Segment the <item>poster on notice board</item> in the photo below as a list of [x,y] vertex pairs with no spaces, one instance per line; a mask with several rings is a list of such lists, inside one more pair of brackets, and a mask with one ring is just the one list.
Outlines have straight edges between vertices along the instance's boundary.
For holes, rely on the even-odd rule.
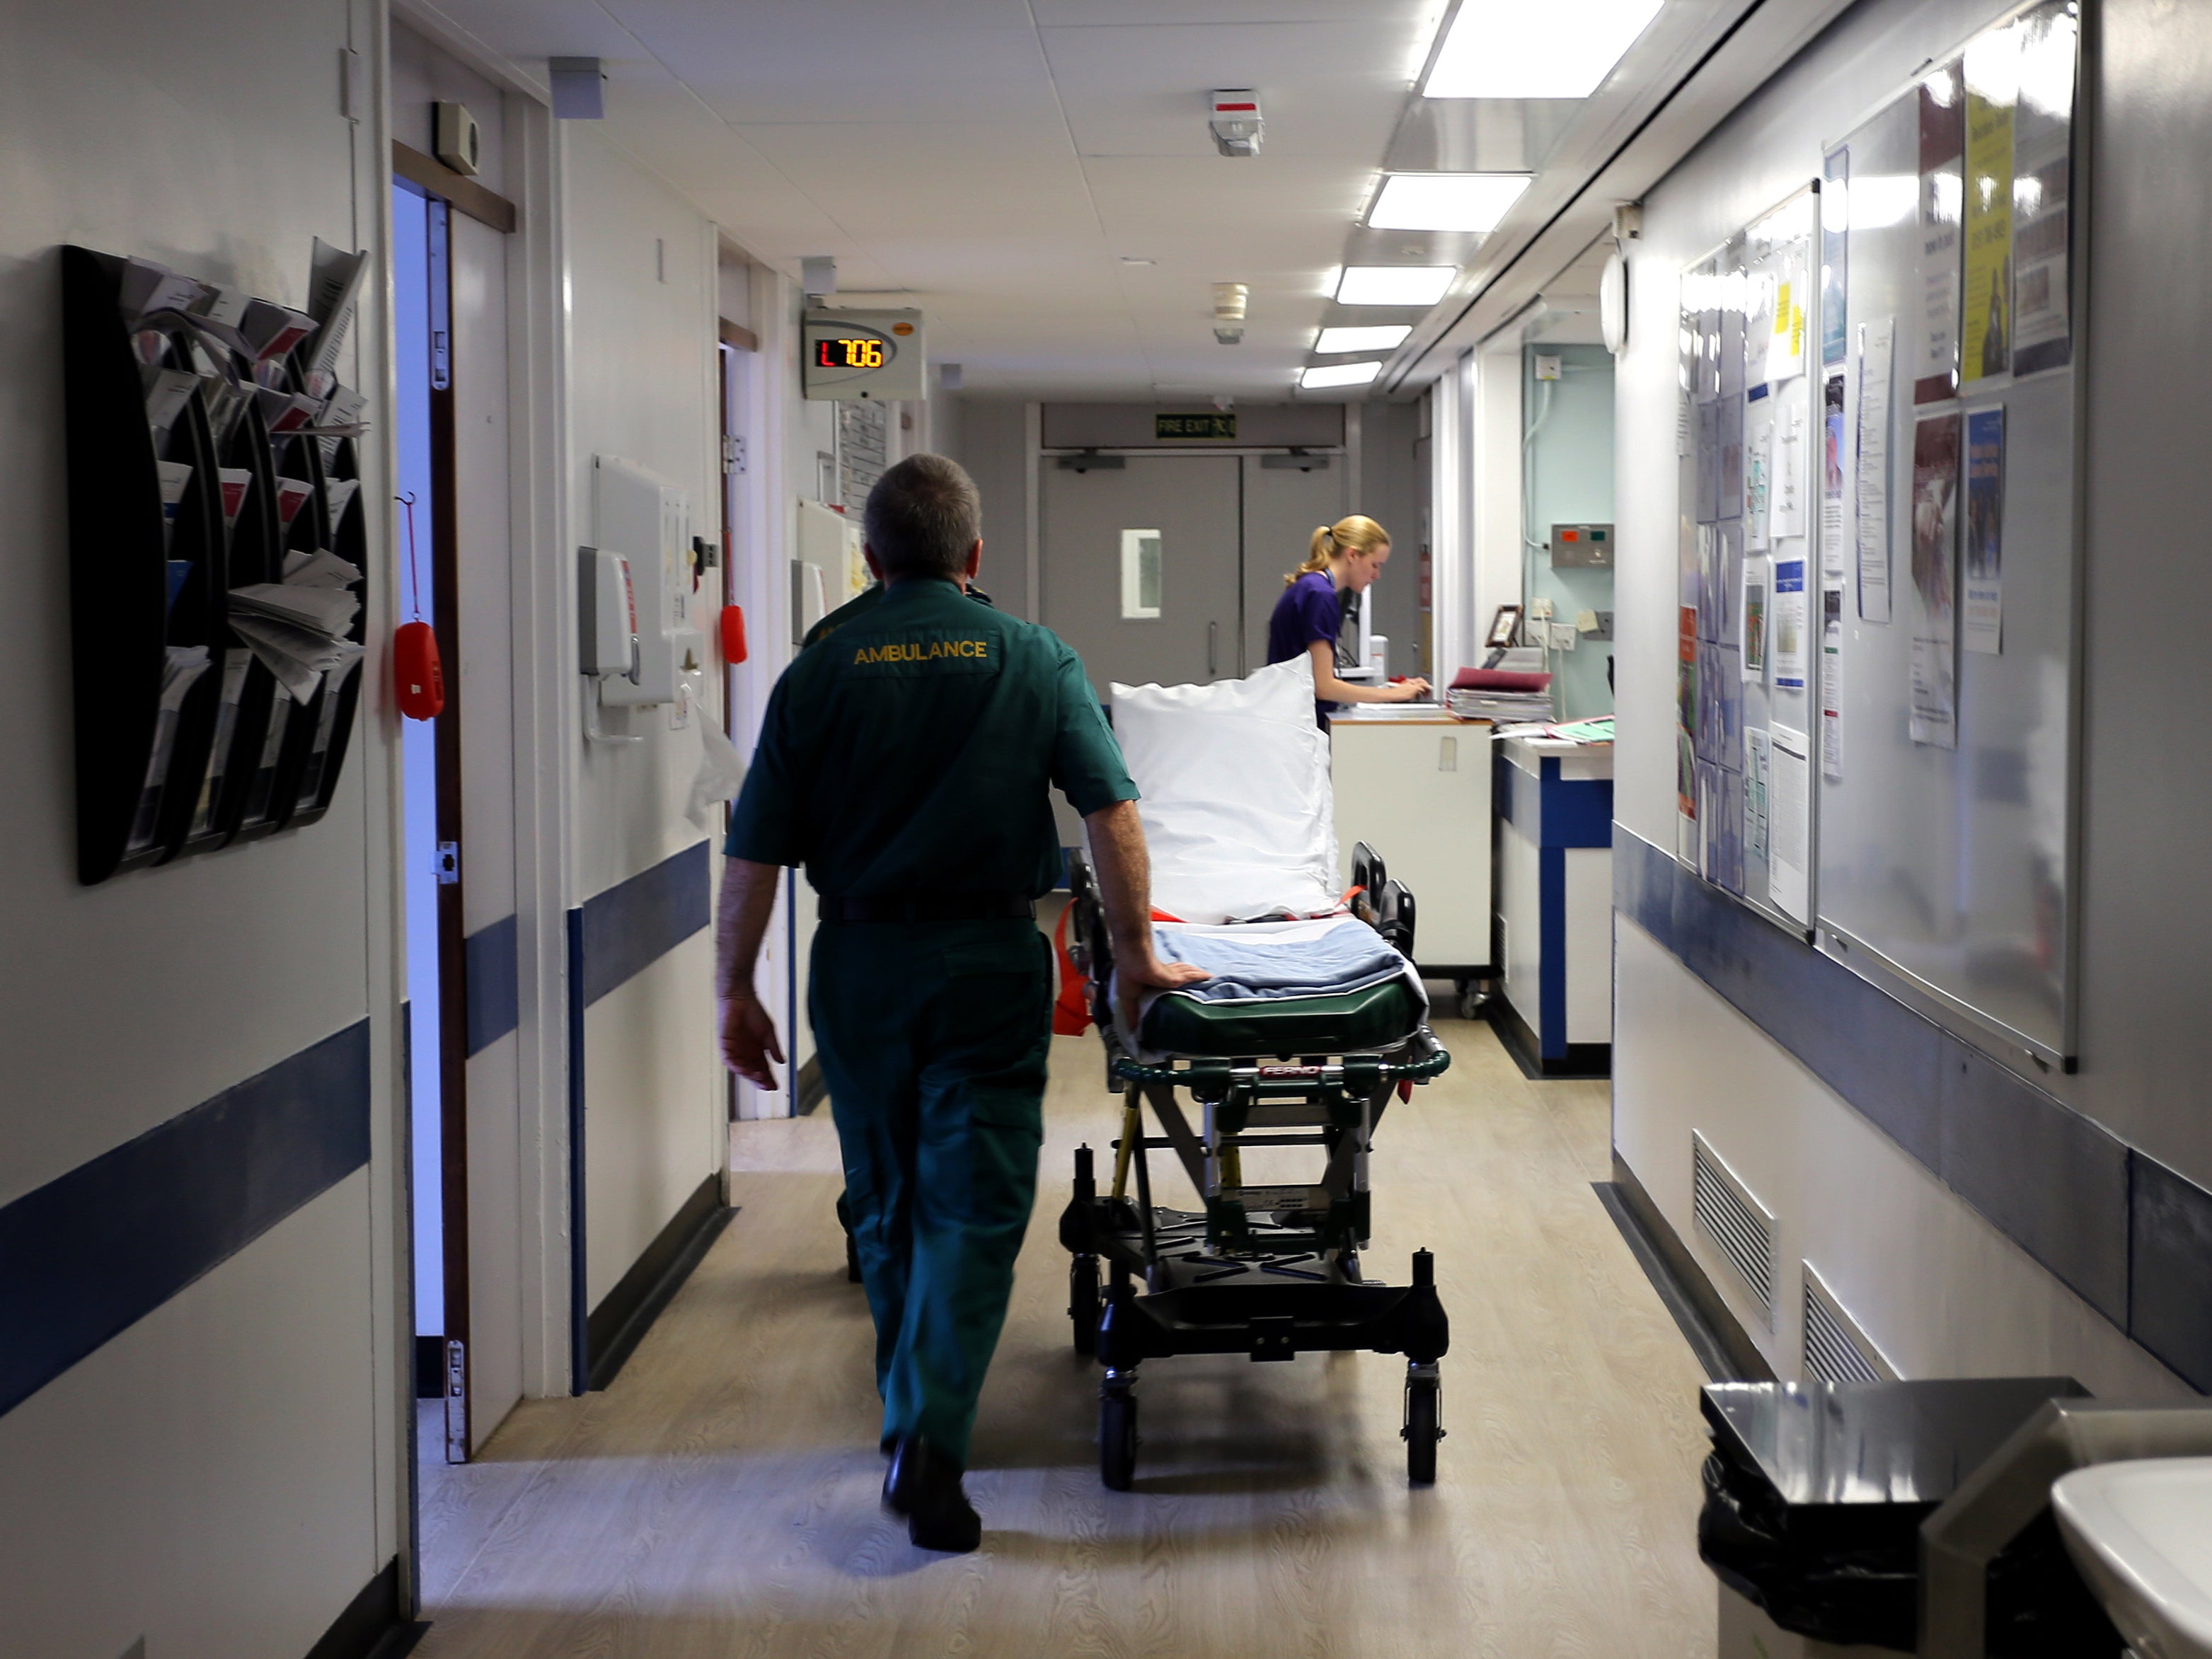
[[1966,651],[1994,654],[2001,651],[2002,609],[2002,507],[2004,483],[2005,410],[1999,407],[1970,411],[1966,417],[1966,498],[1962,589],[1961,645]]
[[1960,434],[1959,415],[1953,413],[1918,421],[1915,433],[1911,514],[1911,647],[1910,737],[1912,742],[1945,749],[1956,749],[1955,575]]
[[1955,62],[1929,73],[1918,87],[1919,142],[1919,249],[1920,309],[1911,356],[1914,404],[1941,402],[1956,395],[1959,354],[1960,222],[1964,194],[1964,92],[1960,65]]
[[2014,101],[2019,58],[2019,37],[2016,27],[1990,31],[1975,40],[1965,55],[1966,131],[1961,368],[1965,385],[2008,374],[2012,366],[2012,250],[2014,192]]
[[2064,366],[2071,361],[2069,276],[2071,118],[2077,58],[2078,21],[2071,0],[2055,0],[2023,17],[2014,27],[2020,36],[2017,103],[2014,114],[2013,235],[2014,278],[2013,369],[2021,376]]

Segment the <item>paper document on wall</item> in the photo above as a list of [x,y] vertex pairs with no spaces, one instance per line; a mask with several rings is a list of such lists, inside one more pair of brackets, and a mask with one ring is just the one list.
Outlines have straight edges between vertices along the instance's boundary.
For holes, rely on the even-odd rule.
[[1777,908],[1802,923],[1809,920],[1810,764],[1805,734],[1778,724],[1771,726],[1770,769],[1767,785],[1770,900]]
[[1912,556],[1911,703],[1910,735],[1912,742],[1948,749],[1956,749],[1955,556],[1960,429],[1960,416],[1954,413],[1918,421],[1915,434],[1911,517]]
[[1768,645],[1768,614],[1771,578],[1769,561],[1763,556],[1751,556],[1744,561],[1742,613],[1743,620],[1742,676],[1746,681],[1765,681]]
[[2070,4],[2052,3],[2027,14],[2015,27],[2020,33],[2019,94],[2014,124],[2014,374],[2021,376],[2067,364],[2071,360],[2069,259],[2070,202],[2070,137],[2079,22]]
[[1966,488],[1960,641],[1964,650],[1994,655],[2001,651],[2002,609],[2002,508],[2004,485],[2005,410],[2001,407],[1970,411],[1966,417]]
[[1822,420],[1820,437],[1820,544],[1823,580],[1842,582],[1845,570],[1845,471],[1848,446],[1845,430],[1845,386],[1844,371],[1838,368],[1824,374],[1822,380]]
[[1923,77],[1918,88],[1920,188],[1920,314],[1916,322],[1911,373],[1916,404],[1940,401],[1956,395],[1958,381],[1961,215],[1964,204],[1965,97],[1960,66],[1956,60]]
[[336,362],[353,321],[368,258],[366,252],[349,253],[317,238],[313,240],[307,310],[318,326],[307,356],[311,371],[334,372]]
[[1772,445],[1773,459],[1770,533],[1773,541],[1807,535],[1810,529],[1807,501],[1809,393],[1808,383],[1801,378],[1790,383],[1777,394]]
[[1844,592],[1839,584],[1825,584],[1822,590],[1821,661],[1821,742],[1823,777],[1830,782],[1841,781],[1843,775],[1842,720],[1842,665],[1841,647]]
[[1763,551],[1770,545],[1770,524],[1772,503],[1774,400],[1769,396],[1748,405],[1745,417],[1745,465],[1743,514],[1747,549],[1754,552]]
[[1784,690],[1802,690],[1807,683],[1808,626],[1805,562],[1802,556],[1773,561],[1774,592],[1771,602],[1769,650],[1776,687]]
[[1863,621],[1887,623],[1892,619],[1889,461],[1893,365],[1895,334],[1893,318],[1858,329],[1858,398],[1856,465],[1856,534],[1860,617]]
[[1747,768],[1745,783],[1745,842],[1748,854],[1764,862],[1771,859],[1768,793],[1771,774],[1771,734],[1764,728],[1752,728],[1747,734]]
[[2014,197],[2014,108],[2019,70],[2019,36],[2016,26],[1990,30],[1976,39],[1965,55],[1966,141],[1963,240],[1965,258],[1961,352],[1962,380],[1966,385],[2010,373],[2012,341],[2012,251]]

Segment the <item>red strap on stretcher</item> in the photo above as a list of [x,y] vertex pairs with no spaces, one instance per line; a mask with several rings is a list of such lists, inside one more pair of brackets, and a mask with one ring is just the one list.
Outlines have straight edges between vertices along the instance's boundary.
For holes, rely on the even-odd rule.
[[1091,1024],[1084,976],[1077,970],[1068,951],[1070,921],[1073,907],[1073,902],[1062,908],[1054,931],[1054,948],[1059,964],[1060,990],[1053,1009],[1052,1031],[1058,1036],[1081,1036]]
[[[1063,908],[1054,928],[1054,950],[1059,963],[1060,989],[1054,1006],[1052,1028],[1054,1036],[1081,1036],[1091,1024],[1085,978],[1074,964],[1067,945],[1073,904]],[[1180,922],[1183,919],[1154,906],[1150,914],[1154,921]]]

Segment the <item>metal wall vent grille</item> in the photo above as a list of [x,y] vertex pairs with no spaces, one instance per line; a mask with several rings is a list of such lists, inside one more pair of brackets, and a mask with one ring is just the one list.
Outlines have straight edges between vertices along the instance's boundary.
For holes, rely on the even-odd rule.
[[1898,1373],[1826,1285],[1809,1261],[1802,1262],[1803,1304],[1803,1360],[1806,1376],[1831,1382],[1871,1382],[1897,1379]]
[[1774,1308],[1773,1216],[1727,1167],[1698,1132],[1693,1131],[1693,1215],[1697,1223],[1736,1272],[1756,1301],[1768,1329],[1772,1328]]

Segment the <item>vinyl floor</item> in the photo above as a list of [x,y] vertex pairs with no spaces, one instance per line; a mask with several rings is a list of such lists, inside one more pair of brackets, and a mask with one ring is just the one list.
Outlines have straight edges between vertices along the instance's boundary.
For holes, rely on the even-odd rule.
[[1111,1139],[1118,1103],[1102,1090],[1095,1041],[1058,1039],[1037,1210],[981,1418],[969,1486],[987,1526],[983,1550],[967,1559],[924,1555],[881,1513],[869,1322],[859,1290],[843,1279],[835,1136],[826,1115],[732,1128],[738,1216],[609,1390],[581,1399],[524,1402],[467,1468],[423,1467],[424,1659],[830,1659],[834,1656],[1207,1656],[1705,1659],[1713,1652],[1715,1587],[1694,1552],[1700,1431],[1696,1364],[1589,1187],[1608,1173],[1606,1085],[1526,1082],[1484,1025],[1439,1022],[1455,1067],[1391,1113],[1376,1139],[1372,1277],[1402,1279],[1411,1249],[1431,1247],[1452,1328],[1438,1485],[1409,1491],[1400,1435],[1402,1362],[1378,1355],[1307,1356],[1289,1365],[1191,1357],[1145,1367],[1136,1490],[1108,1492],[1096,1473],[1096,1373],[1068,1347],[1065,1259],[1054,1234],[1074,1145]]

